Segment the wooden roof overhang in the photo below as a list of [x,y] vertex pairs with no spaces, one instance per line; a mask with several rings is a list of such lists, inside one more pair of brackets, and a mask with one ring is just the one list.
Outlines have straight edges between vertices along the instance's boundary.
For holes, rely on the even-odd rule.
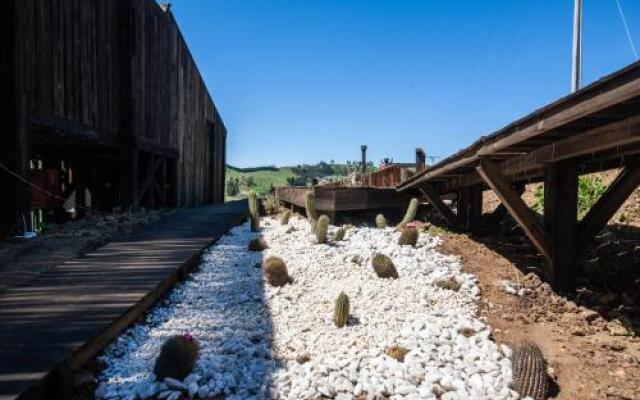
[[441,194],[455,191],[460,188],[484,183],[476,169],[482,159],[492,160],[511,182],[534,182],[542,179],[545,165],[567,159],[578,159],[581,173],[600,171],[624,165],[629,156],[640,153],[640,62],[636,62],[582,89],[544,107],[490,135],[482,137],[470,146],[441,161],[398,185],[397,190],[404,191],[429,186]]

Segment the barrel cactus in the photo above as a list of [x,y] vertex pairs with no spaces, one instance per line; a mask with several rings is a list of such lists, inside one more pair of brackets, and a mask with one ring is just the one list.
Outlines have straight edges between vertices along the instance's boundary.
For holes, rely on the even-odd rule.
[[280,224],[282,225],[286,225],[290,222],[289,221],[291,215],[291,211],[289,210],[285,210],[281,215],[280,220]]
[[399,275],[395,266],[390,258],[382,254],[379,253],[373,256],[372,265],[374,270],[378,277],[383,278],[390,278],[397,279]]
[[417,229],[413,228],[409,228],[405,227],[406,228],[402,228],[402,231],[398,242],[400,246],[401,245],[405,245],[414,246],[417,244],[418,236],[419,238],[419,233]]
[[318,219],[315,204],[315,195],[314,191],[307,191],[305,198],[305,205],[307,218],[314,227],[315,225],[315,221]]
[[342,291],[337,298],[335,303],[334,316],[334,322],[336,326],[340,328],[345,326],[347,324],[349,316],[349,299],[347,295]]
[[263,263],[263,267],[268,283],[273,286],[283,286],[291,281],[288,272],[285,262],[281,258],[272,256],[266,259]]
[[385,216],[382,214],[377,214],[375,218],[375,222],[377,227],[379,228],[383,228],[387,227],[387,222]]
[[198,357],[199,345],[197,341],[188,333],[183,335],[175,335],[166,340],[162,346],[154,367],[154,373],[157,379],[161,381],[168,377],[179,380],[183,380],[186,376],[190,374]]
[[317,243],[326,243],[327,239],[328,225],[329,227],[330,219],[325,214],[319,217],[316,223],[315,229],[315,233],[317,241]]
[[418,208],[419,203],[417,199],[416,198],[412,198],[409,205],[404,217],[398,225],[398,229],[403,227],[408,223],[414,220],[416,216]]
[[256,252],[261,251],[262,251],[268,248],[268,246],[266,242],[263,238],[254,238],[249,242],[248,246],[248,250]]
[[251,223],[251,231],[257,231],[259,227],[259,209],[258,204],[257,195],[255,191],[250,191],[249,194],[248,199],[249,211]]
[[333,240],[336,241],[340,241],[344,240],[345,234],[345,229],[341,227],[335,233],[333,237]]
[[543,400],[547,399],[549,383],[546,371],[546,364],[541,351],[535,344],[529,342],[525,342],[518,345],[514,348],[512,360],[513,380],[513,389],[523,397],[529,396],[535,400]]

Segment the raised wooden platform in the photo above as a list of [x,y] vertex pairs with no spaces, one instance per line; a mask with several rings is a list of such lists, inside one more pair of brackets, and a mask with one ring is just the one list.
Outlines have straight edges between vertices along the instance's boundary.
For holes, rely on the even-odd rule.
[[145,228],[138,234],[125,240],[110,243],[80,259],[65,263],[36,278],[24,286],[11,289],[0,296],[0,399],[31,399],[68,398],[71,373],[91,359],[197,264],[201,251],[246,217],[246,201],[230,203],[181,211]]
[[324,214],[334,218],[341,213],[366,212],[380,210],[400,210],[405,209],[411,198],[406,194],[400,193],[393,188],[351,187],[317,187],[280,187],[276,188],[276,194],[279,201],[296,206],[296,207],[305,208],[305,201],[306,193],[310,191],[314,191],[316,198],[316,208],[319,213]]

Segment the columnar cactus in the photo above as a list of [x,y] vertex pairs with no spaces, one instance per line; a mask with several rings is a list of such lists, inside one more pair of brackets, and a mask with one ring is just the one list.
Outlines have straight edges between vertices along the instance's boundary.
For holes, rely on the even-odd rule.
[[262,251],[268,248],[268,246],[266,242],[263,238],[254,238],[249,242],[248,246],[248,250],[257,252],[258,251]]
[[398,273],[391,259],[383,254],[378,253],[373,257],[372,261],[372,265],[377,276],[381,278],[389,278],[398,279]]
[[318,243],[326,243],[327,239],[328,225],[329,227],[330,219],[325,214],[319,217],[316,223],[315,230],[316,238]]
[[315,222],[318,218],[315,206],[315,194],[313,190],[306,192],[305,201],[305,205],[307,218],[310,222],[312,226],[315,226]]
[[282,214],[280,218],[280,224],[282,225],[286,225],[290,222],[289,221],[291,215],[291,211],[289,210],[285,210]]
[[347,295],[342,291],[337,298],[335,303],[334,316],[334,322],[337,327],[340,328],[346,325],[348,321],[349,315],[349,299]]
[[155,363],[154,369],[154,373],[157,379],[161,381],[168,377],[179,380],[183,380],[186,376],[190,374],[198,357],[199,345],[197,341],[188,333],[183,335],[175,335],[166,340],[161,348],[160,353]]
[[417,199],[416,198],[412,198],[409,205],[405,215],[402,220],[398,225],[398,228],[402,228],[408,223],[414,220],[417,213],[418,207],[419,204]]
[[337,241],[341,241],[344,240],[345,234],[345,229],[341,227],[335,233],[333,237],[333,240],[337,242]]
[[513,382],[513,389],[523,397],[529,396],[535,400],[546,400],[549,387],[549,383],[546,371],[546,366],[544,358],[539,348],[533,343],[526,342],[518,345],[514,348],[512,360]]
[[263,267],[268,283],[273,286],[283,286],[291,281],[288,272],[286,265],[281,258],[272,256],[266,259],[263,263]]
[[375,218],[375,222],[377,227],[379,228],[383,228],[387,227],[387,222],[385,216],[382,214],[377,214]]
[[399,241],[399,245],[406,245],[415,246],[417,243],[418,238],[419,234],[418,230],[414,228],[410,228],[404,227],[406,228],[402,228],[401,237],[400,235]]
[[258,204],[257,195],[255,191],[250,191],[249,194],[248,199],[249,211],[251,223],[251,231],[257,231],[259,227],[259,209]]

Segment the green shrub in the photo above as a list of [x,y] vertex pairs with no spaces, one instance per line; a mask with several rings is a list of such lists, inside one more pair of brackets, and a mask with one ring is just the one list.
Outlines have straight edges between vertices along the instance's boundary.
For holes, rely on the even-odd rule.
[[[600,178],[594,177],[580,176],[578,180],[578,198],[577,209],[578,219],[582,219],[605,192],[607,188],[606,187]],[[535,211],[542,213],[544,212],[544,201],[545,195],[544,190],[544,186],[541,185],[536,188],[535,194],[535,202],[532,208]]]

